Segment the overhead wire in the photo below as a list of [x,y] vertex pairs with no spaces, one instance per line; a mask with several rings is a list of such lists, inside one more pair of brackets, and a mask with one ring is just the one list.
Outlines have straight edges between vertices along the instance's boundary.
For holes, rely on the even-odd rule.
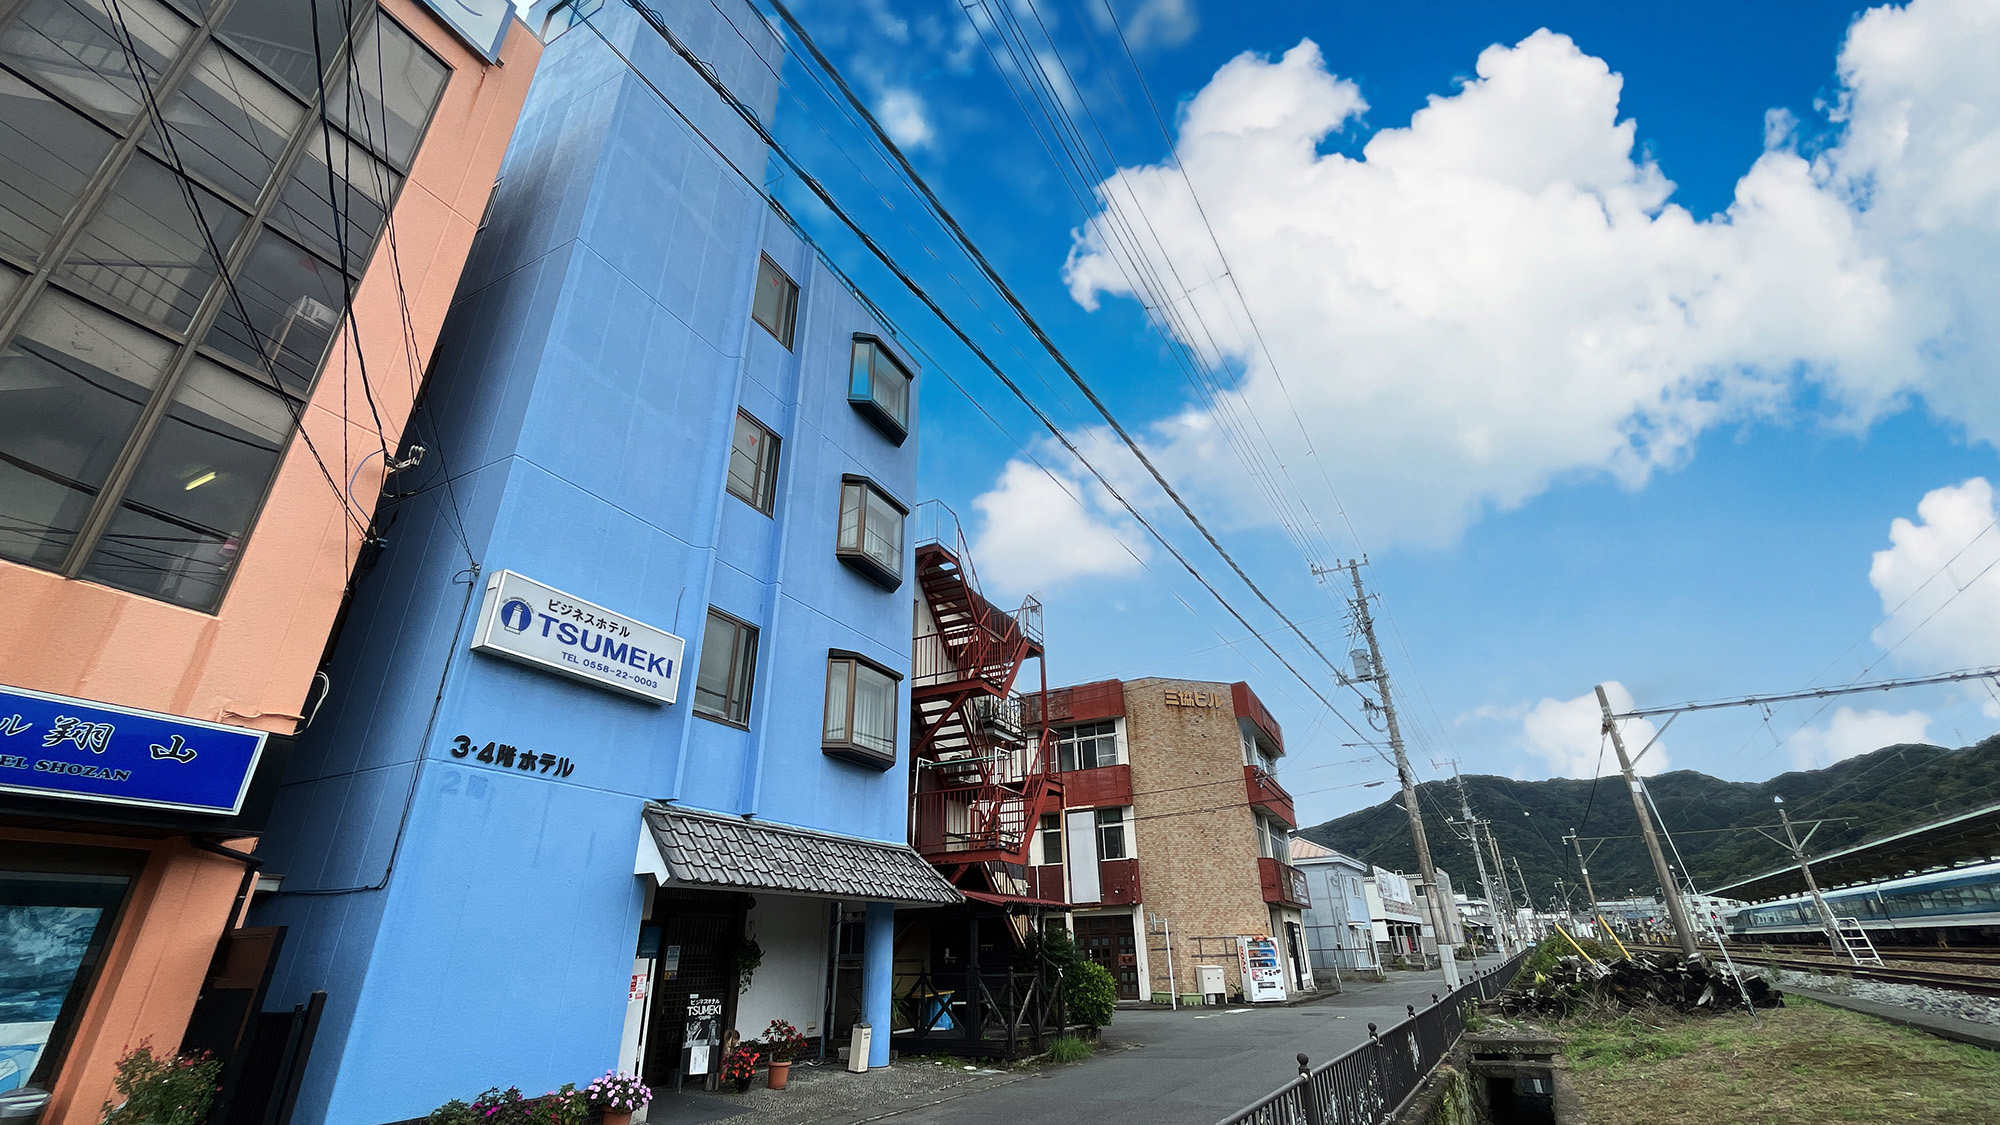
[[[1283,610],[1279,608],[1223,545],[1079,372],[981,250],[977,246],[876,118],[781,0],[770,0],[780,17],[807,48],[875,135],[877,142],[893,157],[903,173],[964,253],[973,261],[1038,343],[1083,395],[1160,488],[1259,601],[1307,644],[1317,656],[1331,668],[1332,662]],[[789,165],[790,157],[755,117],[754,113],[701,66],[695,66],[710,83]],[[656,31],[669,38],[670,45],[679,43],[655,16],[650,16]],[[1310,681],[1301,675],[1300,679],[1331,708],[1331,704]],[[693,66],[699,61],[681,45],[676,48]],[[1134,516],[1144,522],[1144,517],[1121,496],[1120,500]],[[627,0],[643,14],[651,14],[640,0]],[[1178,551],[1162,537],[1162,542],[1195,573]],[[943,315],[943,310],[934,306],[926,293],[919,299],[933,306],[934,314]],[[1078,456],[1082,456],[1065,435],[1062,439]],[[1110,483],[1093,468],[1093,472],[1110,489]],[[802,169],[793,165],[793,173],[802,177]],[[865,242],[874,248],[873,240],[863,235]],[[831,198],[821,199],[832,209]]]
[[[1020,387],[978,343],[939,305],[934,297],[894,259],[892,255],[847,212],[817,178],[803,168],[783,145],[778,142],[751,107],[744,103],[714,72],[713,68],[698,56],[667,27],[663,19],[639,0],[627,0],[628,4],[676,54],[694,70],[752,130],[763,143],[818,200],[837,219],[869,250],[891,275],[992,372],[1007,390],[1021,401],[1119,503],[1143,527],[1242,625],[1260,640],[1276,659],[1329,708],[1331,704],[1312,681],[1283,658],[1272,644],[1254,629],[1238,609],[1224,597],[1176,546],[1159,532],[1158,528],[1140,512],[1082,452],[1066,432],[1024,393]],[[579,13],[578,18],[626,63],[628,68],[659,95],[664,103],[720,155],[721,151],[651,80],[634,66],[586,15]],[[1095,395],[1067,363],[1052,341],[1043,334],[1038,338],[1085,392],[1086,396],[1094,399]],[[1009,290],[1002,290],[1022,316],[1028,315]],[[855,99],[857,110],[873,123],[873,115]],[[764,189],[752,179],[745,177],[761,193]],[[1282,620],[1290,620],[1272,606]],[[1359,737],[1367,737],[1349,723]],[[845,83],[834,71],[837,84]],[[1098,400],[1101,413],[1109,414]],[[871,126],[879,132],[879,121]]]
[[[109,13],[118,27],[115,37],[143,96],[143,107],[167,156],[183,199],[202,236],[204,248],[215,265],[217,276],[255,348],[265,374],[271,379],[280,402],[291,416],[295,429],[334,495],[346,520],[366,539],[370,531],[350,507],[343,488],[322,457],[304,423],[304,410],[286,391],[277,374],[274,360],[267,354],[233,278],[226,268],[226,260],[210,222],[203,212],[177,148],[172,128],[163,112],[119,0],[108,0]],[[347,428],[342,425],[343,443]]]

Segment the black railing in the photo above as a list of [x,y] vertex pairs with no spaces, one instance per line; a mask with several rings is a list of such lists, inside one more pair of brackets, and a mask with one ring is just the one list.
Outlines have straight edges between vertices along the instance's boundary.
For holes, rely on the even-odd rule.
[[1409,1018],[1382,1032],[1371,1023],[1369,1041],[1318,1067],[1310,1067],[1306,1055],[1299,1055],[1301,1075],[1254,1104],[1223,1119],[1217,1125],[1379,1125],[1392,1119],[1463,1034],[1467,1004],[1496,997],[1512,979],[1526,955],[1521,953],[1493,970],[1467,983],[1419,1013],[1412,1005]]

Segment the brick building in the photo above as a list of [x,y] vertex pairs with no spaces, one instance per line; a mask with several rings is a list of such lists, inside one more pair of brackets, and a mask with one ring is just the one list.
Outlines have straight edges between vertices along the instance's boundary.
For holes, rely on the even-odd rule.
[[1042,813],[1032,859],[1038,884],[1065,876],[1078,943],[1114,973],[1122,999],[1198,998],[1197,966],[1221,965],[1230,995],[1243,992],[1236,938],[1274,938],[1287,993],[1314,989],[1301,911],[1308,899],[1304,875],[1289,864],[1289,835],[1297,825],[1291,797],[1272,777],[1284,753],[1282,731],[1248,685],[1148,678],[1096,682],[1048,692],[1048,707],[1064,794],[1062,811]]

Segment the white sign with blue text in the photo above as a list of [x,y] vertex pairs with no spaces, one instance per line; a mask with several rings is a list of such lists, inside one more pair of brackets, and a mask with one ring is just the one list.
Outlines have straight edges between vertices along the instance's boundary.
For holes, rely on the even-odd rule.
[[490,577],[471,648],[638,698],[668,704],[675,703],[685,642],[677,636],[583,600],[510,571],[501,570]]

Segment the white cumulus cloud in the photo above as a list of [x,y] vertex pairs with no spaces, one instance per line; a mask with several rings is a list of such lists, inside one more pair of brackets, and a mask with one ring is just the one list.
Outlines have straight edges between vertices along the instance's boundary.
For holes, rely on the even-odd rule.
[[1017,460],[1008,464],[995,488],[973,501],[981,519],[972,550],[988,593],[1017,594],[1048,588],[1076,578],[1126,575],[1139,568],[1151,552],[1135,526],[1111,511],[1112,502],[1097,485],[1068,478],[1061,483],[1036,466]]
[[[1636,145],[1636,123],[1618,114],[1623,78],[1562,35],[1545,30],[1479,54],[1474,80],[1370,138],[1357,157],[1321,150],[1326,137],[1352,127],[1367,107],[1355,84],[1330,73],[1310,40],[1274,59],[1247,54],[1226,63],[1182,111],[1173,164],[1124,168],[1097,188],[1102,213],[1079,231],[1063,275],[1078,303],[1141,296],[1129,277],[1175,277],[1170,327],[1185,343],[1238,372],[1222,411],[1254,413],[1285,464],[1304,466],[1306,434],[1370,542],[1447,543],[1486,512],[1520,505],[1557,482],[1608,474],[1632,488],[1686,460],[1703,431],[1730,420],[1787,413],[1808,385],[1834,425],[1860,426],[1916,397],[1979,441],[2000,441],[2000,398],[1989,387],[2000,344],[2000,160],[2000,6],[1976,0],[1917,0],[1857,19],[1839,56],[1840,94],[1820,127],[1838,130],[1815,156],[1793,148],[1800,126],[1781,112],[1766,119],[1767,151],[1744,172],[1725,211],[1702,218],[1673,203],[1669,174]],[[1145,433],[1153,452],[1204,508],[1249,523],[1273,517],[1228,497],[1255,495],[1207,406],[1190,406]],[[1234,295],[1238,285],[1263,334],[1258,340]]]
[[931,145],[936,139],[936,132],[928,117],[923,99],[916,92],[903,88],[892,88],[883,93],[876,108],[876,115],[885,129],[898,146],[907,149],[923,148]]
[[1848,758],[1898,744],[1928,742],[1930,717],[1919,710],[1896,714],[1872,709],[1858,712],[1846,706],[1838,708],[1825,728],[1807,726],[1793,734],[1788,740],[1794,764],[1798,769],[1817,769]]
[[1882,600],[1885,619],[1873,632],[1873,640],[1884,649],[1893,648],[1900,663],[1930,670],[2000,664],[2000,531],[1993,487],[1985,478],[1976,477],[1959,484],[1929,491],[1917,505],[1917,521],[1895,518],[1889,530],[1890,548],[1874,553],[1868,578]]
[[[1199,21],[1193,0],[1110,0],[1116,4],[1118,22],[1129,45],[1137,51],[1156,46],[1172,47],[1187,41],[1198,29]],[[1112,22],[1103,6],[1108,0],[1098,0],[1091,10],[1094,19],[1102,26],[1109,26]]]
[[[1585,779],[1601,775],[1616,775],[1620,767],[1603,731],[1602,711],[1594,691],[1566,700],[1543,698],[1521,718],[1521,746],[1548,762],[1551,776]],[[1645,749],[1658,730],[1648,719],[1621,720],[1618,728],[1630,755],[1640,756],[1634,766],[1637,773],[1650,776],[1671,768],[1664,743],[1652,743],[1650,750]],[[1615,712],[1630,709],[1634,704],[1630,692],[1618,681],[1604,683],[1607,698]]]

